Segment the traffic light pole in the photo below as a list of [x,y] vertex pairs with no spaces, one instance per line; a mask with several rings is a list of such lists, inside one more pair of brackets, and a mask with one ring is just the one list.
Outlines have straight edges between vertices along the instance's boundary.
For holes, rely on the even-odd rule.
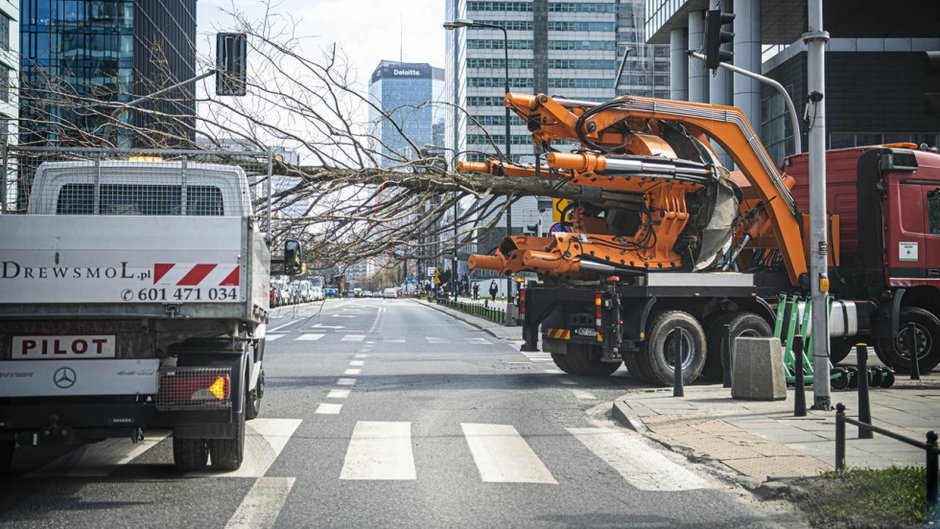
[[[721,62],[717,66],[730,71],[756,80],[771,86],[778,91],[783,98],[786,104],[794,133],[794,153],[797,154],[802,152],[799,118],[792,100],[789,94],[783,86],[774,79],[760,75],[727,63]],[[705,54],[695,51],[689,51],[688,54],[692,57],[702,60],[706,60]]]

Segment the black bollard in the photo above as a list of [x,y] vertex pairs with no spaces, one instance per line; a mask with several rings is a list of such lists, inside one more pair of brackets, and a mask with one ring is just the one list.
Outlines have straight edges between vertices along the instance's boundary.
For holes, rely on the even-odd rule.
[[837,471],[845,470],[845,420],[846,416],[845,411],[845,407],[842,403],[838,403],[836,407],[836,429],[835,466]]
[[[866,344],[856,344],[858,384],[857,382],[858,396],[859,421],[868,424],[872,423],[869,399],[868,371],[867,362],[868,353]],[[873,432],[869,429],[858,426],[858,439],[873,439]]]
[[667,346],[672,354],[672,356],[674,363],[674,388],[673,397],[684,397],[681,350],[680,347],[681,334],[673,333],[672,335],[667,337]]
[[732,387],[732,371],[733,353],[732,349],[733,345],[733,341],[731,335],[731,329],[729,324],[725,324],[723,327],[723,332],[724,346],[722,349],[723,383],[723,388],[728,388]]
[[933,431],[929,431],[926,435],[927,446],[926,455],[926,463],[925,467],[926,473],[926,482],[927,502],[929,509],[929,513],[933,514],[934,510],[937,506],[938,498],[938,456],[937,452],[938,444],[938,435]]
[[803,336],[798,334],[793,336],[792,351],[794,359],[795,378],[794,413],[794,417],[802,417],[807,415],[804,377],[803,358]]
[[911,365],[910,380],[920,380],[920,370],[919,366],[917,344],[916,329],[914,325],[910,324],[906,339],[908,347],[908,351],[911,359]]

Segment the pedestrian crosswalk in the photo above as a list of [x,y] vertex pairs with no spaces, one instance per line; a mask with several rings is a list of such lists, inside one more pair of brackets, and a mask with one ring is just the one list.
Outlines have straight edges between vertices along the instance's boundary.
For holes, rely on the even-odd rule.
[[[694,473],[646,443],[639,434],[617,428],[602,426],[558,429],[552,435],[553,443],[534,443],[545,434],[525,434],[511,424],[476,422],[456,422],[447,428],[455,428],[462,440],[457,445],[449,442],[451,435],[430,432],[409,421],[360,421],[354,423],[343,450],[317,452],[317,457],[342,461],[339,473],[323,478],[344,481],[411,481],[451,476],[453,461],[470,460],[477,471],[462,478],[485,484],[503,483],[557,486],[579,479],[567,470],[574,461],[581,467],[592,464],[585,457],[610,468],[633,488],[648,491],[681,491],[715,488],[716,484]],[[247,497],[274,504],[281,503],[293,484],[292,478],[278,478],[267,481],[266,474],[299,428],[301,420],[259,418],[248,423],[244,463],[239,470],[221,473],[210,470],[188,473],[189,477],[216,478],[253,478],[259,480]],[[130,464],[160,443],[170,443],[169,432],[163,431],[141,443],[133,444],[125,440],[113,440],[81,448],[28,474],[28,478],[71,477],[106,477],[122,465]],[[240,527],[238,520],[247,519],[254,501],[245,501],[240,508],[248,511],[232,518],[232,527]],[[342,404],[322,403],[316,414],[337,413]],[[428,457],[441,449],[434,443],[447,443],[448,458]]]
[[[283,332],[266,334],[266,342],[273,342],[278,340],[299,341],[314,341],[363,342],[367,340],[374,340],[379,343],[390,344],[397,344],[418,343],[438,345],[451,345],[455,344],[472,345],[491,345],[499,341],[494,338],[489,339],[477,336],[451,337],[439,336],[373,336],[343,332],[326,333],[322,332],[310,332],[298,329],[299,333],[289,335]],[[546,353],[532,353],[535,361],[546,361],[542,355],[547,355],[547,361],[551,361],[550,355]]]

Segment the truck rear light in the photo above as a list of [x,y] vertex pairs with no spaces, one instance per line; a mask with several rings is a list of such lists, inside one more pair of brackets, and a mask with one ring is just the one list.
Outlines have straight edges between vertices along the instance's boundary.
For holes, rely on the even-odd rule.
[[161,368],[159,390],[157,398],[157,408],[162,410],[175,409],[208,408],[212,409],[230,407],[231,383],[230,368],[182,367],[177,368]]
[[595,298],[595,320],[596,340],[600,343],[602,340],[602,329],[603,325],[602,312],[602,293],[596,293]]

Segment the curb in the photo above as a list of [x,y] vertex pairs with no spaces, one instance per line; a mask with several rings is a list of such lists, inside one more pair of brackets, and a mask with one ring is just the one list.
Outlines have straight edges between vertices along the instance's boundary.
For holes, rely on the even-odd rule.
[[647,433],[649,430],[642,421],[633,411],[631,407],[621,398],[613,401],[612,416],[624,426],[639,433]]

